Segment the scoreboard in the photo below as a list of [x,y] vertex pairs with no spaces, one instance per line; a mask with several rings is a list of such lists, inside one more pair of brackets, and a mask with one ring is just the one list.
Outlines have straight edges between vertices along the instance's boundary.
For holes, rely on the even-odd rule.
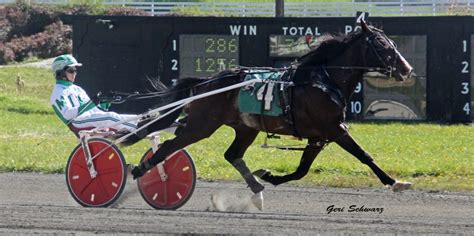
[[[235,67],[239,65],[239,38],[235,36],[227,35],[190,34],[183,34],[179,36],[180,61],[181,63],[179,77],[199,77],[208,76],[223,70]],[[178,62],[173,60],[173,66],[176,68]]]
[[[326,33],[348,34],[357,29],[354,18],[233,18],[205,17],[151,17],[67,16],[62,19],[73,26],[73,52],[84,65],[79,72],[79,83],[91,92],[114,90],[128,92],[149,90],[149,80],[170,84],[172,80],[187,77],[205,77],[210,76],[222,70],[232,68],[239,65],[253,67],[286,67],[324,39]],[[471,68],[471,59],[474,53],[474,17],[466,16],[452,16],[448,17],[370,17],[369,22],[383,29],[388,36],[398,45],[398,49],[415,69],[416,77],[401,83],[375,72],[367,73],[362,83],[358,85],[347,107],[347,114],[350,119],[367,120],[422,120],[445,122],[470,122],[474,117],[472,110],[474,102],[474,96],[471,91],[474,78]],[[142,112],[162,101],[143,101],[139,103],[126,103],[117,107],[117,111],[126,112]]]

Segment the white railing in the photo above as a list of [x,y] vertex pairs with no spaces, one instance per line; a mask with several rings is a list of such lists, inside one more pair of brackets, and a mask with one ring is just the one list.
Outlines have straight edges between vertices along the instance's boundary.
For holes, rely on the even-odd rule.
[[[357,11],[369,12],[370,16],[396,16],[445,15],[474,15],[474,9],[473,11],[474,0],[413,0],[383,1],[376,2],[285,2],[284,16],[305,17],[331,17],[354,16]],[[169,14],[190,12],[202,15],[233,16],[265,16],[270,17],[275,16],[275,7],[274,2],[181,2],[161,2],[130,0],[96,0],[107,5],[127,6],[147,11],[154,15],[165,15]],[[30,0],[30,2],[53,4],[68,4],[74,2],[73,0]],[[0,3],[10,3],[15,2],[15,0],[0,0]]]

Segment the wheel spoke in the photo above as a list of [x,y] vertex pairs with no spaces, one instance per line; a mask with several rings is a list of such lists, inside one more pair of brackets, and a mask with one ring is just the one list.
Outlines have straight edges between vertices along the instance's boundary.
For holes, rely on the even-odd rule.
[[106,191],[107,188],[103,182],[101,178],[99,178],[98,181],[96,181],[98,185],[100,185],[101,188],[103,193],[105,193],[105,194],[109,199],[110,197],[110,193],[109,195],[108,191]]
[[142,186],[146,187],[153,186],[158,183],[162,182],[160,178],[152,178],[154,179],[145,180],[141,180],[141,182],[140,182]]
[[103,176],[112,174],[121,173],[121,168],[106,168],[108,169],[103,169],[96,171],[98,172],[98,176]]
[[177,159],[175,160],[174,160],[173,167],[170,168],[171,170],[175,170],[176,166],[178,165],[181,160],[180,159],[182,158],[179,158],[180,156],[175,157],[177,156],[171,158],[173,159]]
[[92,179],[84,186],[84,188],[80,190],[79,191],[80,195],[83,195],[84,194],[84,190],[85,192],[93,182]]

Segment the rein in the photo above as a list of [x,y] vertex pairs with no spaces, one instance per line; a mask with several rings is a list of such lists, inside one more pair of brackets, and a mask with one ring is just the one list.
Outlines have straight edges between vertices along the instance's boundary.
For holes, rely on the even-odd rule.
[[212,79],[195,85],[188,88],[184,88],[179,90],[173,91],[152,92],[150,93],[138,93],[140,92],[129,93],[114,91],[110,93],[109,97],[105,97],[104,100],[116,104],[121,104],[128,101],[133,101],[145,99],[149,99],[158,97],[162,97],[166,95],[175,94],[185,91],[189,89],[194,89],[214,81],[216,79]]
[[[396,69],[391,66],[383,67],[374,67],[354,66],[329,66],[325,65],[324,68],[327,69],[332,69],[351,70],[365,70],[368,72],[375,72],[386,73],[391,77],[392,75],[392,71],[393,73]],[[297,70],[295,69],[302,70],[311,70],[316,69],[321,67],[319,66],[302,66],[304,67],[290,68],[287,69],[291,70]]]
[[[394,71],[393,67],[389,66],[385,67],[372,67],[354,66],[325,66],[325,68],[333,69],[352,70],[366,70],[370,72],[385,72],[390,73]],[[305,66],[304,68],[306,68]]]
[[[185,91],[189,89],[195,90],[195,89],[226,77],[231,77],[237,74],[228,74],[204,81],[193,86],[173,91],[165,91],[159,92],[141,93],[137,92],[131,93],[120,92],[116,91],[112,91],[108,97],[104,97],[103,101],[107,101],[116,104],[121,104],[127,101],[133,101],[137,100],[148,99],[165,96],[166,95],[174,94]],[[236,69],[243,71],[250,71],[254,69],[261,70],[268,70],[277,72],[279,71],[286,70],[286,68],[281,69],[268,67],[237,67]],[[246,72],[246,74],[257,74],[260,72]]]
[[[375,38],[376,34],[377,33],[373,33],[367,37],[366,38],[367,45],[369,46],[368,48],[372,50],[376,56],[378,60],[378,61],[382,63],[384,67],[377,67],[355,66],[325,66],[325,68],[331,69],[354,70],[366,70],[369,72],[378,72],[387,73],[391,78],[392,76],[392,72],[396,71],[396,70],[395,66],[388,65],[388,63],[384,60],[383,59],[378,51],[376,46],[375,43],[377,43],[378,47],[383,47],[383,45]],[[299,69],[312,69],[318,67],[316,66],[306,66],[302,67],[297,68]],[[396,46],[392,40],[388,39],[391,43],[394,48],[396,48]],[[311,49],[311,48],[309,43],[307,39],[306,42],[307,46]],[[395,58],[393,64],[395,64],[397,58]],[[395,54],[396,56],[399,54]]]

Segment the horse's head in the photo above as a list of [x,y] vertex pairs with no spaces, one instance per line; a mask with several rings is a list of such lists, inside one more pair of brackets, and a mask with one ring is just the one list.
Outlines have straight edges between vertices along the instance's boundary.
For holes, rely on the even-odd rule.
[[393,76],[399,81],[403,81],[411,77],[413,71],[413,67],[407,62],[397,49],[396,45],[392,40],[387,37],[383,31],[372,26],[368,26],[362,19],[361,22],[361,27],[366,39],[368,45],[367,66],[376,67],[381,67],[387,70],[383,73],[388,76]]

